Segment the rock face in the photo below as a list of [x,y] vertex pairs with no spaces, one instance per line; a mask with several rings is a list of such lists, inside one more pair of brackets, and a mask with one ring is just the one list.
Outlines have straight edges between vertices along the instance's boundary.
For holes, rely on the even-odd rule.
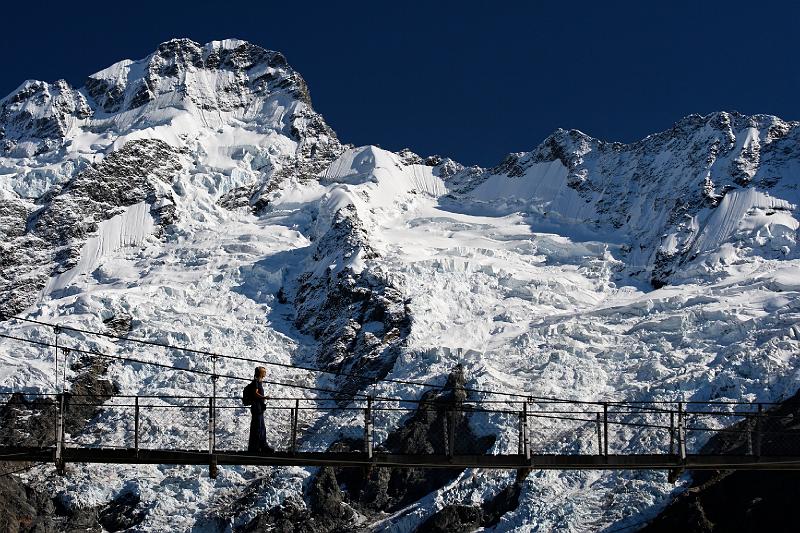
[[[130,142],[100,163],[87,169],[61,186],[53,189],[38,199],[38,205],[29,211],[21,200],[0,201],[0,211],[5,213],[8,220],[0,247],[0,314],[13,315],[30,305],[52,277],[77,268],[81,260],[81,253],[88,239],[97,234],[102,223],[125,213],[127,208],[142,202],[147,204],[146,212],[158,223],[162,231],[174,221],[174,204],[168,188],[182,168],[178,153],[164,142],[157,140],[139,140]],[[122,235],[106,237],[121,239]],[[90,261],[91,257],[84,257],[83,261]]]
[[341,264],[357,256],[366,261],[378,256],[369,244],[368,235],[354,208],[349,206],[337,211],[330,227],[315,244],[310,268],[298,278],[295,300],[297,326],[320,340],[317,361],[320,366],[334,372],[354,374],[365,378],[345,378],[340,386],[344,399],[378,379],[385,377],[394,364],[410,331],[411,321],[403,294],[385,277],[366,270],[356,274],[352,269],[332,269],[323,267],[330,264]]
[[[62,80],[52,85],[31,80],[0,102],[0,168],[7,167],[19,172],[14,192],[0,195],[0,313],[13,314],[29,306],[47,284],[47,278],[75,267],[86,239],[97,234],[98,225],[140,202],[146,202],[161,232],[175,220],[175,191],[170,190],[182,172],[212,171],[217,160],[216,151],[225,150],[226,164],[237,166],[235,172],[227,168],[221,171],[238,177],[219,195],[218,204],[231,209],[249,206],[257,212],[269,204],[271,194],[285,179],[312,179],[342,151],[335,134],[311,107],[308,90],[302,77],[288,65],[282,55],[242,41],[230,40],[200,45],[186,38],[162,43],[157,51],[141,61],[125,60],[88,77],[85,88],[76,91]],[[212,135],[225,135],[230,124],[243,125],[252,141],[220,148]],[[213,156],[212,167],[198,160],[180,160],[190,151]],[[160,130],[166,134],[152,137],[152,132]],[[98,155],[106,160],[95,163]]]
[[[123,61],[88,77],[84,88],[104,113],[123,112],[138,108],[164,96],[173,97],[178,93],[195,105],[205,110],[230,111],[247,107],[255,96],[266,96],[279,91],[309,105],[311,100],[304,80],[290,68],[281,53],[267,50],[244,41],[230,41],[201,45],[188,39],[175,39],[160,45],[152,55],[141,61]],[[213,83],[211,90],[202,90],[204,81]]]
[[247,42],[231,39],[201,45],[188,39],[175,39],[160,45],[154,53],[139,61],[124,60],[88,77],[84,88],[74,89],[62,79],[53,84],[29,80],[0,102],[0,139],[5,155],[29,156],[62,147],[80,129],[89,129],[99,133],[112,132],[121,133],[130,128],[145,128],[170,119],[170,107],[176,107],[200,116],[204,125],[220,125],[230,119],[246,121],[265,129],[276,129],[299,142],[297,153],[307,157],[338,143],[332,131],[312,109],[308,89],[302,77],[290,67],[281,53],[267,50]]
[[[41,488],[25,486],[13,477],[3,476],[0,480],[0,502],[4,510],[0,519],[0,530],[11,532],[101,531],[97,516],[97,509],[66,507]],[[55,445],[54,423],[56,413],[54,400],[49,397],[28,400],[21,395],[14,394],[0,409],[0,443],[7,446],[36,446],[49,447]],[[66,434],[79,434],[99,411],[103,403],[115,393],[113,384],[103,377],[107,367],[101,361],[81,360],[72,368],[79,373],[72,386],[71,393],[65,401],[64,430]],[[20,463],[0,463],[0,469],[4,472],[20,468]],[[110,511],[103,509],[107,516],[115,515],[114,508]]]
[[12,94],[0,101],[0,145],[6,150],[11,150],[18,143],[27,139],[35,139],[39,141],[38,150],[48,150],[55,146],[66,136],[77,121],[89,118],[92,114],[92,110],[83,94],[72,88],[64,79],[51,84],[39,81],[27,81]]

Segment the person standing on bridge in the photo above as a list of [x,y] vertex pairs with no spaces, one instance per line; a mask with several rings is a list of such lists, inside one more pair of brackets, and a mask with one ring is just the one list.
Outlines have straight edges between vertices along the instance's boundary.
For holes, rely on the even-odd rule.
[[248,444],[248,452],[269,452],[274,451],[268,445],[266,439],[266,431],[264,419],[264,413],[266,409],[265,397],[263,388],[262,381],[266,376],[266,367],[260,366],[255,368],[254,379],[246,388],[245,393],[245,398],[250,401],[251,419]]

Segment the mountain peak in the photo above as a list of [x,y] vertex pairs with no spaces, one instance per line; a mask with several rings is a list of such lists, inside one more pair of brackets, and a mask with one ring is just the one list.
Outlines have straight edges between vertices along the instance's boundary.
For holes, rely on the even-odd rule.
[[189,39],[181,38],[161,43],[152,54],[138,61],[124,60],[87,77],[85,90],[103,112],[110,113],[130,110],[147,104],[161,97],[187,99],[203,109],[216,109],[228,111],[248,105],[252,96],[265,96],[279,92],[310,105],[310,99],[306,84],[300,75],[290,67],[281,53],[268,50],[248,42],[236,39],[209,42],[203,45]]
[[61,138],[67,133],[76,120],[80,120],[91,116],[92,110],[85,98],[81,93],[73,88],[63,79],[52,83],[36,80],[26,80],[14,91],[0,101],[0,139],[3,143],[0,147],[9,142],[13,142],[26,137],[33,136],[45,141],[50,141]]
[[313,110],[306,82],[287,62],[282,54],[239,39],[226,39],[201,44],[185,37],[163,42],[147,57],[137,60],[124,59],[89,76],[81,89],[75,89],[63,80],[52,83],[33,80],[27,81],[0,102],[0,153],[22,157],[53,151],[58,148],[79,129],[87,127],[113,135],[125,135],[133,131],[172,123],[178,115],[188,116],[195,129],[199,126],[216,129],[226,124],[246,122],[261,133],[276,131],[296,141],[302,141],[306,127],[322,132],[326,138],[335,139],[335,135]]

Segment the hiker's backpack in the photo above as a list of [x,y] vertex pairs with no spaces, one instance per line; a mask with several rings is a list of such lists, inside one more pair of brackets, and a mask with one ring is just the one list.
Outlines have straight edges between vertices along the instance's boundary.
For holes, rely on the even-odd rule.
[[248,385],[244,387],[242,397],[242,402],[245,406],[249,406],[253,404],[256,398],[256,382],[252,380]]

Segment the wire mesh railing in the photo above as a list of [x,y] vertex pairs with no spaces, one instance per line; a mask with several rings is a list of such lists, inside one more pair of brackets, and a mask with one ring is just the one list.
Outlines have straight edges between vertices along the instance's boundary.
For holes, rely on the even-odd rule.
[[[511,401],[386,400],[358,397],[343,405],[331,400],[300,398],[266,398],[264,416],[271,447],[280,452],[324,452],[338,434],[360,435],[364,444],[357,452],[370,454],[382,448],[388,436],[405,425],[410,417],[424,408],[438,428],[439,442],[433,442],[432,453],[450,455],[456,451],[456,419],[484,418],[497,432],[497,445],[487,450],[460,449],[460,453],[516,454],[529,458],[536,455],[615,455],[660,454],[678,457],[690,455],[747,455],[755,457],[793,455],[800,451],[800,420],[797,412],[762,404],[701,402],[653,403],[538,401]],[[76,394],[0,393],[0,446],[110,448],[133,450],[191,450],[215,453],[246,451],[251,414],[238,397],[222,396],[116,395],[108,399]],[[78,411],[85,420],[70,418]]]
[[[58,377],[63,372],[60,389],[68,388],[66,371],[70,355],[134,365],[148,365],[163,371],[176,371],[209,380],[210,397],[155,395],[80,396],[75,394],[0,394],[0,443],[53,447],[63,446],[176,449],[235,450],[246,448],[249,415],[239,399],[217,394],[218,379],[225,382],[229,391],[247,377],[221,372],[217,364],[226,360],[272,365],[288,371],[330,374],[359,380],[365,387],[351,395],[310,382],[300,384],[297,379],[264,381],[271,386],[308,394],[315,398],[269,398],[265,420],[273,449],[295,452],[329,446],[331,439],[320,436],[333,431],[364,435],[364,451],[379,445],[403,424],[405,418],[424,407],[436,412],[443,449],[450,454],[454,449],[456,417],[482,418],[497,433],[499,444],[489,452],[524,455],[549,454],[573,455],[660,454],[680,456],[704,453],[754,455],[789,453],[796,448],[796,429],[790,422],[791,412],[781,412],[779,405],[742,402],[679,402],[631,401],[604,402],[535,397],[519,392],[461,387],[462,396],[480,399],[448,403],[432,393],[445,390],[450,382],[434,383],[404,379],[389,379],[232,355],[46,322],[22,317],[0,317],[37,328],[52,328],[52,343],[45,337],[30,338],[0,333],[1,338],[28,344],[53,355],[55,390],[59,390]],[[184,368],[157,358],[107,353],[83,347],[79,339],[68,337],[59,342],[61,332],[107,339],[150,349],[166,349],[207,359],[209,364]],[[402,385],[420,399],[392,398],[375,394],[376,383]],[[93,424],[80,423],[91,416]]]

